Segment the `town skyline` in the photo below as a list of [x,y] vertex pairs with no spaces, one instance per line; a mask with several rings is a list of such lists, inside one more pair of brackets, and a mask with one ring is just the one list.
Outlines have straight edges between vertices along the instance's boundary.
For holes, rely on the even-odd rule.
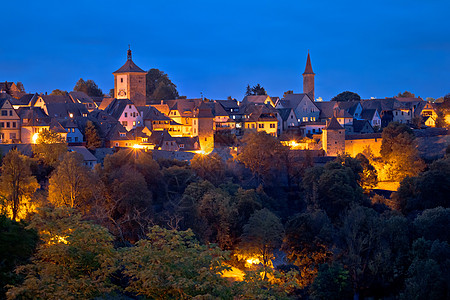
[[[309,48],[316,79],[316,96],[326,101],[346,90],[358,93],[363,98],[381,98],[394,96],[407,90],[423,98],[429,97],[438,98],[448,93],[450,47],[448,40],[450,29],[443,21],[449,4],[441,0],[430,3],[389,4],[369,8],[350,2],[341,6],[331,3],[321,9],[318,4],[290,3],[274,5],[263,2],[258,6],[250,2],[239,5],[233,1],[226,7],[209,5],[191,6],[181,3],[170,12],[168,4],[135,4],[123,7],[114,2],[108,7],[95,6],[87,13],[83,0],[76,6],[49,6],[35,27],[31,25],[35,13],[44,12],[36,4],[30,3],[23,8],[23,17],[19,19],[6,15],[7,28],[19,30],[21,35],[10,35],[10,46],[0,49],[1,59],[0,79],[23,83],[27,92],[50,93],[53,89],[72,90],[79,78],[94,80],[106,95],[113,86],[113,71],[123,64],[129,43],[133,51],[133,60],[146,71],[154,67],[165,72],[176,85],[180,94],[192,98],[226,99],[229,95],[241,101],[247,85],[261,84],[269,95],[281,97],[285,91],[292,90],[297,93],[302,91],[302,75]],[[124,15],[132,15],[127,26],[114,25],[107,21],[119,7]],[[89,28],[64,21],[75,17],[90,18]],[[259,16],[271,17],[271,22],[264,22]],[[30,48],[25,45],[37,45]],[[202,18],[191,18],[198,15]]]

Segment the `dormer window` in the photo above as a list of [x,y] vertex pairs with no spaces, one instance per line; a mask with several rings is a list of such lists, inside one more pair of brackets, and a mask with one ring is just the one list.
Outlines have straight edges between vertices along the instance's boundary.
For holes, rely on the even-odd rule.
[[120,133],[120,137],[125,137],[127,135],[124,133]]

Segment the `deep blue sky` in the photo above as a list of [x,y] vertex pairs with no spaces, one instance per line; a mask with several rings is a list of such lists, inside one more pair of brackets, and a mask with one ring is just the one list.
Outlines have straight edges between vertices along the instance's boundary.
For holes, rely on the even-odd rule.
[[7,1],[1,5],[2,41],[0,45],[0,81],[22,81],[28,92],[49,92],[57,88],[70,91],[79,78],[93,79],[106,94],[113,85],[113,72],[125,63],[127,46],[131,44],[134,62],[143,69],[157,68],[169,74],[181,94],[191,98],[199,97],[201,91],[206,98],[223,99],[230,95],[241,100],[247,84],[262,84],[271,96],[282,96],[284,91],[302,92],[302,77],[309,48],[316,81],[316,96],[326,100],[343,91],[350,90],[359,93],[363,98],[392,96],[407,89],[421,97],[440,97],[450,92],[450,0],[370,1],[236,1],[232,0],[224,1],[133,1],[59,1]]

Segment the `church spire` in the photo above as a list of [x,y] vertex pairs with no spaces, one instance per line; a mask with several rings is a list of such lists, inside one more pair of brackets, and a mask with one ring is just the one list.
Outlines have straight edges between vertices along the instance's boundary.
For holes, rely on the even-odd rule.
[[308,51],[307,61],[306,65],[305,70],[303,74],[314,74],[314,72],[313,72],[310,58],[309,49]]
[[313,102],[315,100],[314,83],[314,78],[315,74],[312,69],[311,61],[309,51],[308,52],[307,61],[304,73],[303,74],[303,93],[307,94]]
[[130,45],[129,46],[128,44],[129,48],[127,52],[127,60],[132,60],[132,56],[131,52]]

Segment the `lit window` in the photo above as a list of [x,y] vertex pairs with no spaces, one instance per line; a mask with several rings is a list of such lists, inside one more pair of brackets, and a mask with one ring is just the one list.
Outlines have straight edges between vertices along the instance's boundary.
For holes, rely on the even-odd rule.
[[307,122],[308,121],[308,117],[303,117],[303,122]]

